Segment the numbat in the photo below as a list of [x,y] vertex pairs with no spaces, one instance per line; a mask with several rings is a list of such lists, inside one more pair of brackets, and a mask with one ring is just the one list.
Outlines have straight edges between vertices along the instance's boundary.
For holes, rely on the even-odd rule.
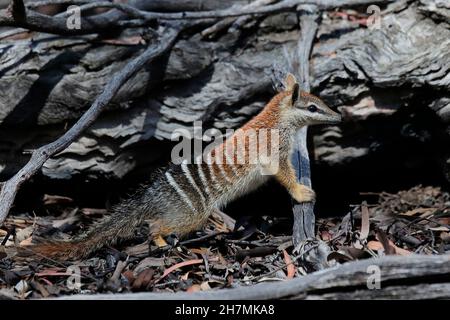
[[[211,213],[236,198],[258,187],[272,176],[288,190],[292,197],[298,202],[308,202],[313,200],[315,196],[314,191],[299,183],[291,163],[294,138],[298,130],[304,126],[336,123],[341,120],[341,116],[329,108],[317,97],[301,91],[294,76],[289,73],[284,82],[285,89],[274,97],[261,112],[222,143],[205,154],[201,163],[188,164],[186,161],[178,165],[171,164],[165,172],[161,172],[150,184],[140,189],[136,194],[113,207],[109,216],[94,226],[85,234],[69,242],[62,241],[37,244],[31,247],[32,251],[42,256],[63,259],[75,259],[84,257],[105,245],[110,245],[121,239],[131,238],[137,228],[145,222],[149,223],[150,238],[158,245],[165,245],[164,237],[172,233],[181,238],[202,227]],[[270,134],[265,143],[261,143],[261,139],[251,139],[263,131]],[[272,151],[262,153],[263,149]]]

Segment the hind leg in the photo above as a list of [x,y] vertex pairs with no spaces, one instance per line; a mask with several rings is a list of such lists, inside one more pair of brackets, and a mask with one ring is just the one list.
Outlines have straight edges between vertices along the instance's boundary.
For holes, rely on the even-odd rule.
[[182,214],[179,213],[175,215],[164,215],[164,217],[150,221],[149,225],[150,227],[150,239],[159,247],[168,245],[164,238],[165,237],[172,234],[176,235],[180,239],[185,237],[192,233],[201,229],[207,221],[209,214],[188,213]]

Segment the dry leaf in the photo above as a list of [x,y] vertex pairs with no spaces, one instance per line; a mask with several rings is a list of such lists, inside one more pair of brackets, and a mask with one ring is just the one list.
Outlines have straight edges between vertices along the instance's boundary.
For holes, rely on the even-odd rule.
[[55,195],[51,195],[45,194],[43,198],[43,201],[44,205],[66,204],[74,202],[73,201],[73,199],[69,197]]
[[290,256],[285,249],[284,251],[283,249],[284,260],[287,266],[287,277],[288,279],[292,279],[295,275],[295,267],[293,264],[293,262]]
[[369,241],[367,245],[368,249],[375,251],[383,250],[384,249],[382,244],[380,243],[382,242],[376,241]]
[[170,267],[171,268],[166,269],[163,275],[158,279],[154,282],[156,283],[160,281],[173,271],[182,267],[195,264],[199,264],[203,262],[203,259],[192,259],[194,260],[190,260],[184,261]]
[[425,229],[432,231],[439,231],[446,232],[450,230],[448,227],[442,226],[438,226],[440,227],[428,227]]
[[127,270],[122,273],[122,274],[127,280],[129,284],[132,284],[134,281],[136,279],[132,270]]
[[202,290],[200,285],[196,284],[193,285],[186,290],[186,292],[192,293],[193,292],[197,292]]
[[331,236],[330,232],[326,231],[321,231],[320,234],[321,239],[324,241],[330,241],[332,238],[332,234]]
[[130,256],[133,256],[138,257],[144,255],[148,255],[149,251],[149,245],[148,240],[140,244],[130,247],[128,247],[125,251],[126,254]]
[[107,39],[100,41],[103,43],[118,45],[134,45],[143,44],[144,42],[143,38],[140,36],[129,36],[131,37],[116,39]]
[[16,244],[20,244],[23,241],[29,238],[32,234],[34,230],[34,226],[30,226],[16,232],[16,236],[15,239]]
[[135,267],[134,272],[134,274],[137,275],[143,271],[144,270],[151,267],[164,267],[165,265],[165,258],[148,257],[144,259]]
[[208,281],[203,282],[200,286],[200,287],[202,291],[206,291],[211,290],[211,286],[210,288]]
[[19,246],[28,246],[32,245],[32,236],[29,237],[29,238],[22,240],[19,244]]
[[[390,240],[388,240],[389,252],[393,252],[389,254],[401,255],[403,256],[412,254],[413,253],[405,249],[401,248],[397,246]],[[368,248],[372,250],[377,251],[384,250],[386,253],[386,250],[382,243],[378,241],[370,241],[367,245]]]
[[140,272],[136,278],[133,282],[132,286],[133,290],[145,289],[151,282],[153,278],[154,274],[154,270],[152,269],[146,269],[141,272]]
[[188,279],[190,272],[189,270],[188,272],[187,272],[183,275],[181,276],[181,280],[186,281]]
[[209,250],[206,248],[193,248],[189,249],[191,252],[196,254],[203,255],[207,255]]
[[368,237],[370,229],[370,214],[369,209],[366,202],[363,202],[362,206],[361,207],[361,211],[362,215],[361,220],[361,225],[360,240],[364,240]]
[[440,239],[441,237],[442,241],[446,242],[450,242],[450,233],[448,232],[442,232],[440,235]]
[[427,216],[432,214],[432,213],[437,210],[434,208],[416,208],[400,214],[402,216],[410,216],[423,215]]

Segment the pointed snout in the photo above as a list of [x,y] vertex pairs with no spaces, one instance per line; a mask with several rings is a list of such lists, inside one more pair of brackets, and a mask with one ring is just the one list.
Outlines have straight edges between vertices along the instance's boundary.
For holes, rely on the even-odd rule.
[[336,124],[341,122],[342,120],[342,116],[341,114],[330,109],[328,110],[327,123],[332,124]]
[[335,111],[331,118],[331,123],[336,124],[342,122],[342,115],[336,112]]

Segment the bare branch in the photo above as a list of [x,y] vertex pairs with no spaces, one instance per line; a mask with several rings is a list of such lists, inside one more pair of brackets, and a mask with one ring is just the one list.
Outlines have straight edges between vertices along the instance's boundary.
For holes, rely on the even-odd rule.
[[178,29],[170,29],[164,32],[162,37],[157,45],[151,45],[139,56],[127,64],[124,69],[115,74],[102,92],[87,111],[83,115],[66,133],[55,141],[40,148],[34,151],[29,161],[20,171],[4,184],[0,194],[0,225],[3,223],[12,205],[20,185],[26,181],[37,172],[38,172],[44,163],[52,156],[68,147],[72,142],[80,136],[82,132],[88,128],[97,118],[110,102],[115,95],[124,84],[128,80],[139,70],[146,64],[167,51],[172,47],[180,30]]
[[36,8],[44,6],[53,5],[81,5],[86,4],[92,2],[89,0],[46,0],[42,1],[38,1],[28,2],[26,5],[27,8]]
[[0,40],[2,40],[11,37],[16,36],[16,35],[24,33],[29,32],[29,30],[20,28],[16,28],[14,29],[8,30],[0,34]]
[[[150,20],[156,19],[150,17],[147,12],[138,9],[132,6],[126,4],[118,3],[113,3],[106,1],[99,1],[97,2],[87,3],[80,6],[79,8],[81,12],[83,12],[94,9],[101,8],[111,8],[119,10],[128,15],[129,17]],[[64,13],[59,16],[66,18],[70,14]]]
[[8,14],[8,9],[5,9],[0,11],[0,27],[4,26],[13,27],[18,27],[33,31],[38,31],[48,33],[66,35],[75,35],[96,33],[113,28],[115,27],[114,22],[121,18],[121,15],[109,16],[81,17],[80,25],[81,29],[68,29],[66,18],[62,16],[50,16],[36,12],[32,10],[26,10],[26,20],[16,20],[12,15]]
[[[236,19],[237,18],[230,17],[224,19],[220,21],[208,28],[202,31],[201,34],[204,37],[211,37],[211,36],[235,23]],[[244,9],[260,7],[273,3],[277,0],[256,0],[243,7]],[[242,16],[244,17],[240,17],[240,19],[246,18],[247,19],[252,18],[249,16]]]

